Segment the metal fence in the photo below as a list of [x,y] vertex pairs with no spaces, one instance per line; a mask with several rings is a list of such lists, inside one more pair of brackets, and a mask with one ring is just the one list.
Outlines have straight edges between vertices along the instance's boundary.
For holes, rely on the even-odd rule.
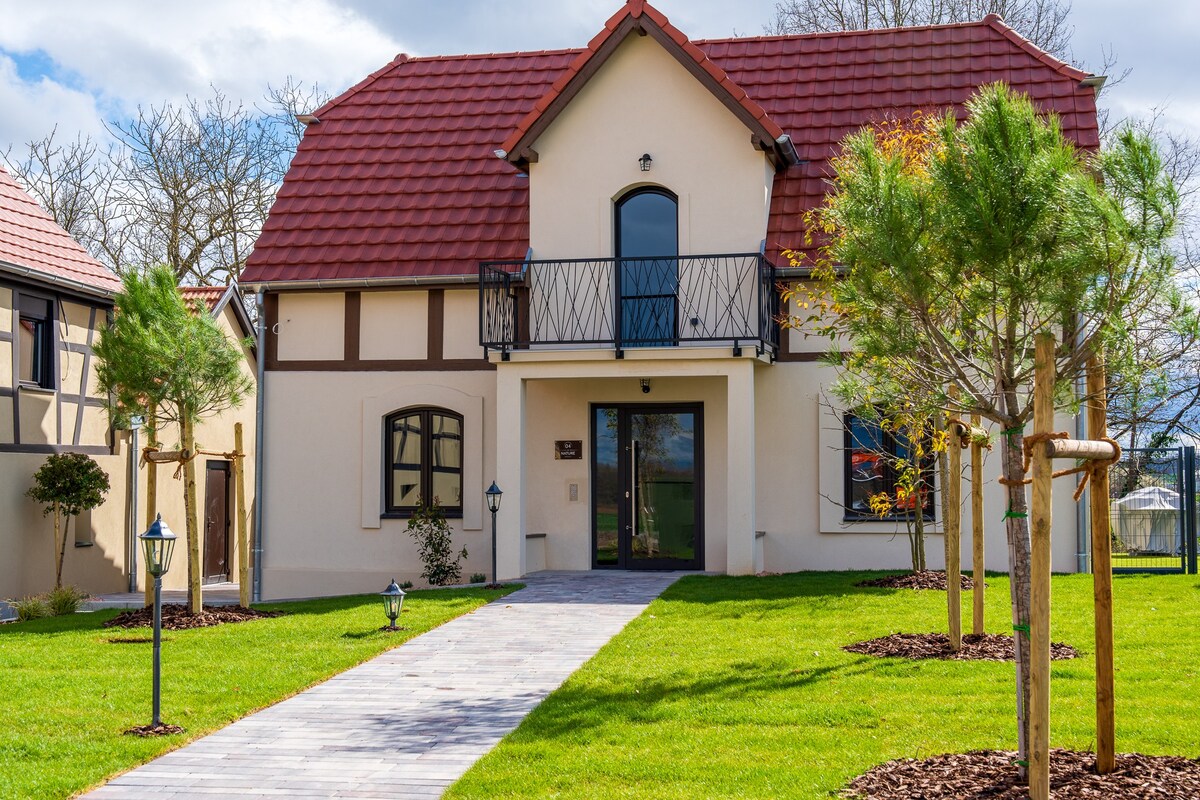
[[774,267],[758,253],[650,258],[539,260],[481,263],[480,268],[480,342],[485,348],[506,354],[513,349],[550,349],[578,346],[614,348],[619,358],[625,348],[705,344],[730,346],[739,355],[742,346],[754,347],[758,353],[776,353],[779,343],[779,298]]
[[1114,572],[1197,573],[1197,519],[1195,450],[1191,447],[1172,448],[1144,448],[1125,451],[1120,462],[1110,467],[1110,489],[1109,504]]

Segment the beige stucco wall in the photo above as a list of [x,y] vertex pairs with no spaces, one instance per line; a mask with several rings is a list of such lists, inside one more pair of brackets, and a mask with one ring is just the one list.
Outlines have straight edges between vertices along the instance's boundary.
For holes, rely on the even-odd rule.
[[[816,363],[790,363],[757,372],[756,403],[758,458],[757,515],[759,529],[764,531],[764,568],[768,570],[908,568],[910,562],[908,541],[903,523],[875,521],[845,521],[840,507],[844,494],[843,430],[840,411],[832,408],[832,400],[821,391],[836,376],[834,368]],[[1000,446],[998,441],[992,454],[985,454],[985,563],[989,569],[1007,569],[1007,547],[1002,517],[1006,504],[1000,483]],[[1052,546],[1053,570],[1067,572],[1076,571],[1076,507],[1072,499],[1073,479],[1056,480]],[[929,568],[944,568],[944,544],[939,531],[925,540]],[[962,562],[965,569],[971,566],[970,508],[964,492]],[[1062,416],[1055,422],[1060,430],[1074,431],[1072,419]]]
[[283,293],[279,297],[277,331],[270,333],[276,336],[278,347],[277,353],[280,360],[341,360],[344,356],[345,328],[345,293],[316,292]]
[[445,290],[444,295],[443,340],[443,357],[447,359],[482,359],[485,355],[479,343],[479,295],[477,290]]
[[[62,580],[96,594],[125,591],[128,584],[129,433],[117,430],[113,436],[112,453],[91,455],[110,478],[110,488],[102,505],[79,518],[79,531],[73,529],[67,543]],[[47,455],[31,453],[0,453],[0,545],[6,556],[0,560],[0,598],[19,597],[43,591],[54,585],[52,519],[42,516],[39,507],[23,495]],[[254,497],[254,396],[248,396],[240,407],[204,421],[196,429],[198,448],[225,452],[234,450],[233,422],[242,421],[244,434],[247,505],[251,509]],[[173,479],[174,465],[158,466],[158,510],[181,538],[171,570],[163,581],[166,589],[186,587],[186,550],[182,541],[185,531],[182,480]],[[105,409],[87,406],[79,444],[92,447],[107,446],[110,435]],[[66,341],[87,344],[86,309],[66,301],[66,326],[60,324],[59,335]],[[138,471],[139,501],[135,519],[137,533],[145,529],[147,468],[144,464]],[[82,354],[63,375],[62,390],[69,395],[79,391]],[[74,432],[75,404],[63,402],[63,443],[70,445]],[[244,336],[229,308],[217,320],[229,337],[240,339]],[[195,460],[199,501],[203,503],[206,462],[219,457],[201,456]],[[178,432],[174,426],[165,426],[159,436],[166,449],[178,449]],[[247,349],[242,371],[253,380],[256,367]],[[95,361],[93,357],[87,384],[95,389]],[[56,407],[55,393],[40,393],[38,398],[48,398],[49,406]],[[235,492],[230,482],[230,515],[235,514]],[[25,409],[29,393],[22,393],[22,419],[27,419]],[[2,399],[0,420],[7,415],[7,399]],[[236,529],[230,531],[230,550],[234,550]],[[97,329],[104,324],[104,313],[97,313]],[[236,551],[230,565],[236,581]],[[147,442],[142,430],[140,447]],[[203,529],[203,510],[198,519]]]
[[397,291],[393,292],[361,292],[360,321],[360,357],[365,360],[386,359],[425,359],[428,354],[428,291]]
[[[534,143],[539,159],[530,166],[530,244],[537,259],[608,257],[613,255],[613,202],[637,185],[657,185],[674,192],[679,197],[679,250],[681,254],[757,252],[765,235],[773,173],[765,155],[752,147],[750,130],[651,37],[630,36]],[[644,152],[653,156],[652,171],[641,173],[637,160]]]
[[[376,431],[375,443],[382,443],[384,415],[412,404],[460,403],[465,408],[477,402],[483,425],[464,425],[466,459],[476,447],[479,465],[471,484],[464,474],[464,502],[480,503],[483,491],[494,477],[495,443],[494,373],[489,371],[459,372],[271,372],[267,373],[266,396],[263,593],[266,598],[294,597],[381,591],[391,578],[420,582],[421,565],[405,519],[375,519],[376,528],[364,526],[363,502],[365,486],[378,495],[383,478],[382,455],[365,463],[364,428]],[[452,520],[456,548],[466,545],[470,556],[463,564],[463,578],[490,571],[490,526],[477,523],[475,531],[463,529],[469,520]],[[395,398],[400,407],[392,408],[387,398]]]

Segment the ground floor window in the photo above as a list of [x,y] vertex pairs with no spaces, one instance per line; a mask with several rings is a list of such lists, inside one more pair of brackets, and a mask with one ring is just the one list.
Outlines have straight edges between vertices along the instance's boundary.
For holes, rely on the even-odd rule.
[[419,502],[436,500],[447,516],[462,516],[462,500],[463,417],[450,411],[433,407],[399,411],[385,418],[385,513],[406,516],[416,509]]
[[844,418],[845,440],[844,459],[845,481],[845,511],[848,518],[878,518],[883,508],[883,518],[902,518],[911,516],[919,507],[927,518],[933,518],[934,501],[933,494],[934,481],[933,460],[927,455],[917,464],[920,457],[913,447],[907,431],[889,426],[883,419],[866,415],[847,414]]

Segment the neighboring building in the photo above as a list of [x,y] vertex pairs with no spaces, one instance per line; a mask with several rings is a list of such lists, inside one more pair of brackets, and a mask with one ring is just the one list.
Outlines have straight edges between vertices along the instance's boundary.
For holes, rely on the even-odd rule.
[[[541,569],[687,568],[729,573],[908,566],[903,526],[858,515],[859,484],[884,490],[888,477],[843,430],[843,418],[822,406],[822,389],[833,377],[816,341],[779,328],[776,279],[790,277],[778,253],[803,242],[802,214],[821,201],[838,141],[863,124],[961,105],[977,86],[1003,79],[1061,117],[1064,130],[1084,148],[1098,144],[1093,78],[1040,52],[993,16],[977,23],[908,29],[691,42],[650,5],[630,0],[583,50],[418,58],[403,55],[315,112],[242,281],[264,296],[263,594],[272,597],[378,590],[392,577],[416,579],[421,568],[405,520],[417,497],[437,496],[454,521],[455,541],[471,552],[463,573],[487,572],[492,548],[483,491],[494,478],[503,490],[497,556],[501,580]],[[1076,570],[1075,509],[1065,492],[1056,507],[1055,570]],[[1006,564],[997,456],[988,463],[989,563]],[[931,565],[940,562],[941,538],[930,537]],[[879,433],[857,426],[858,445]]]
[[[130,521],[130,433],[111,429],[103,399],[96,391],[96,362],[91,349],[109,318],[120,282],[113,272],[96,261],[0,168],[0,553],[0,599],[20,597],[52,588],[54,580],[52,521],[25,494],[36,471],[51,452],[83,452],[93,457],[108,474],[111,486],[103,505],[80,516],[73,524],[64,561],[63,581],[93,593],[116,592],[127,589],[131,536],[145,528],[145,465],[138,469],[140,507]],[[204,492],[206,476],[213,491],[200,523],[210,531],[204,554],[208,577],[236,579],[232,529],[222,542],[219,458],[198,458],[199,491]],[[248,496],[253,499],[254,406],[252,402],[197,427],[197,440],[207,450],[233,450],[233,421],[244,421],[247,446]],[[253,333],[235,287],[196,297],[232,336],[242,340]],[[173,466],[159,466],[159,510],[181,537],[184,531],[182,483],[172,479]],[[179,555],[164,585],[182,589],[187,575]],[[247,348],[246,374],[255,375],[255,354]],[[230,486],[227,518],[232,520],[233,494]],[[171,431],[163,431],[162,438],[172,441]]]

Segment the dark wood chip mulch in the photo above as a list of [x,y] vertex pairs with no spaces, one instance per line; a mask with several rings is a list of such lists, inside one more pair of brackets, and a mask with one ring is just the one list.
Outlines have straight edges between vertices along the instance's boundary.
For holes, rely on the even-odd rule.
[[[920,659],[1014,661],[1013,636],[998,634],[967,634],[962,637],[963,646],[958,653],[951,652],[949,635],[937,633],[919,634],[898,633],[845,646],[844,651],[875,656]],[[1064,660],[1076,658],[1080,655],[1074,647],[1060,643],[1051,643],[1051,660]]]
[[[854,585],[861,587],[903,589],[923,589],[947,591],[947,579],[944,571],[925,570],[889,576],[861,581]],[[972,590],[974,586],[972,576],[962,573],[960,577],[961,590]]]
[[184,729],[177,725],[159,723],[157,726],[153,725],[147,725],[135,727],[124,731],[124,735],[129,735],[141,737],[148,737],[169,735],[183,733]]
[[[203,606],[201,612],[193,615],[189,613],[186,605],[172,604],[162,606],[162,628],[168,630],[185,630],[264,618],[280,617],[284,612],[276,611],[263,611],[237,606]],[[153,609],[148,607],[124,612],[104,623],[105,627],[135,628],[153,626]]]
[[[854,779],[842,793],[843,797],[861,800],[1028,800],[1028,788],[1018,782],[1015,751],[977,751],[964,754],[939,755],[925,760],[902,759],[883,764]],[[1056,749],[1050,752],[1050,789],[1055,800],[1112,800],[1116,798],[1153,798],[1157,800],[1194,800],[1200,796],[1200,761],[1174,756],[1151,756],[1139,754],[1118,754],[1116,771],[1102,776],[1095,773],[1095,754]]]

